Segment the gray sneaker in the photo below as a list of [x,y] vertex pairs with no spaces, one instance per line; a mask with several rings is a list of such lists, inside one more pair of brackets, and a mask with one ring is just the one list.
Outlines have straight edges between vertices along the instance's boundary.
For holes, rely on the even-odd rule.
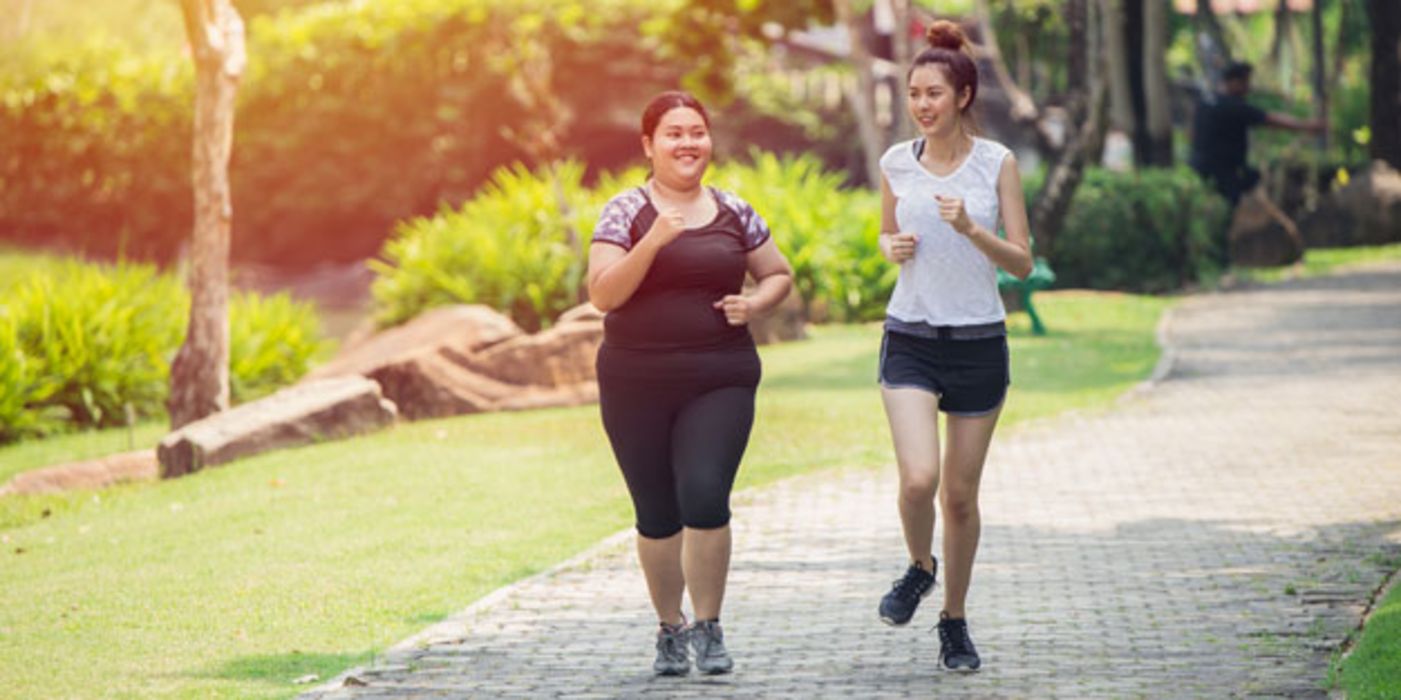
[[687,645],[688,632],[683,622],[675,626],[662,623],[658,632],[656,645],[657,655],[653,665],[655,673],[662,676],[672,676],[685,675],[689,673],[690,667]]
[[690,642],[695,652],[697,669],[703,673],[712,675],[732,672],[733,662],[723,643],[723,632],[718,621],[711,621],[699,621],[691,625],[689,632]]

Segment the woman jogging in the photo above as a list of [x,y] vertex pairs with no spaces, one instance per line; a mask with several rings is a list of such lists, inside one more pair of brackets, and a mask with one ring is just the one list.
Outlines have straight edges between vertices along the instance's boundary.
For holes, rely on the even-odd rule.
[[[921,137],[892,146],[882,157],[882,254],[901,269],[888,307],[879,365],[879,381],[893,439],[899,474],[898,506],[911,565],[879,603],[879,617],[890,625],[908,624],[920,602],[934,587],[939,563],[932,553],[936,494],[943,514],[944,601],[938,625],[941,667],[950,670],[974,671],[982,665],[967,628],[965,604],[980,533],[978,490],[985,457],[1010,381],[1004,310],[996,285],[997,266],[1023,279],[1032,269],[1026,209],[1015,159],[1006,146],[976,136],[969,111],[977,95],[978,77],[961,29],[949,21],[937,21],[928,30],[929,47],[916,57],[907,75],[909,113]],[[941,455],[938,431],[938,413],[945,413],[945,442]],[[997,236],[1000,219],[1007,238]]]
[[[604,208],[594,232],[589,254],[588,289],[592,304],[606,312],[604,338],[597,360],[602,421],[635,506],[638,556],[660,624],[653,669],[663,676],[689,672],[688,640],[699,672],[727,673],[732,669],[719,622],[731,551],[729,495],[751,428],[761,364],[746,323],[778,304],[791,288],[791,271],[762,218],[740,197],[701,184],[713,150],[705,107],[686,92],[666,92],[653,99],[642,114],[641,143],[653,169],[647,183],[616,195]],[[695,622],[687,627],[681,608],[684,591],[689,589]],[[746,272],[758,282],[750,293],[741,294]]]

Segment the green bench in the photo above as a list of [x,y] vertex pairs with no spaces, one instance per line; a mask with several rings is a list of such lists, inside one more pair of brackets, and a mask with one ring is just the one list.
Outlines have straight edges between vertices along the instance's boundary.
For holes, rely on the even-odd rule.
[[1032,295],[1034,291],[1049,288],[1055,281],[1056,277],[1044,258],[1036,257],[1032,271],[1025,280],[1021,280],[999,268],[997,272],[999,290],[1016,293],[1022,307],[1027,313],[1031,321],[1033,335],[1045,335],[1046,330],[1032,303]]

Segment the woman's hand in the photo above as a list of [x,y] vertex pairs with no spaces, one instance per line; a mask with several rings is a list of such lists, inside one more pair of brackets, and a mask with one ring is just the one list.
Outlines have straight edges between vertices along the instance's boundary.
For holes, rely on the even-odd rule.
[[654,238],[658,247],[664,246],[676,239],[685,228],[685,220],[679,209],[672,207],[663,207],[658,213],[657,217],[645,238]]
[[713,307],[723,311],[727,322],[732,326],[742,326],[747,324],[750,320],[754,311],[754,305],[750,298],[742,295],[727,295],[720,300],[714,303]]
[[899,232],[887,234],[881,234],[879,241],[881,251],[885,258],[894,263],[900,264],[914,257],[918,237],[916,233]]
[[973,230],[973,223],[968,215],[962,198],[934,194],[935,198],[938,202],[941,218],[948,223],[959,233],[966,236],[971,234]]

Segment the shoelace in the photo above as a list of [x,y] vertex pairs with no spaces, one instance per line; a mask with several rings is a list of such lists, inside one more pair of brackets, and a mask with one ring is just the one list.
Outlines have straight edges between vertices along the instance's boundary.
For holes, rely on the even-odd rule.
[[686,649],[685,644],[686,642],[683,628],[678,628],[675,630],[669,630],[661,636],[660,641],[662,654],[668,658],[674,660],[678,660],[684,658]]
[[941,644],[947,651],[948,656],[969,654],[972,646],[971,639],[968,635],[966,621],[960,620],[947,620],[937,625],[938,634]]
[[907,573],[903,577],[892,582],[896,596],[903,599],[911,599],[920,596],[919,589],[920,585],[912,571]]

